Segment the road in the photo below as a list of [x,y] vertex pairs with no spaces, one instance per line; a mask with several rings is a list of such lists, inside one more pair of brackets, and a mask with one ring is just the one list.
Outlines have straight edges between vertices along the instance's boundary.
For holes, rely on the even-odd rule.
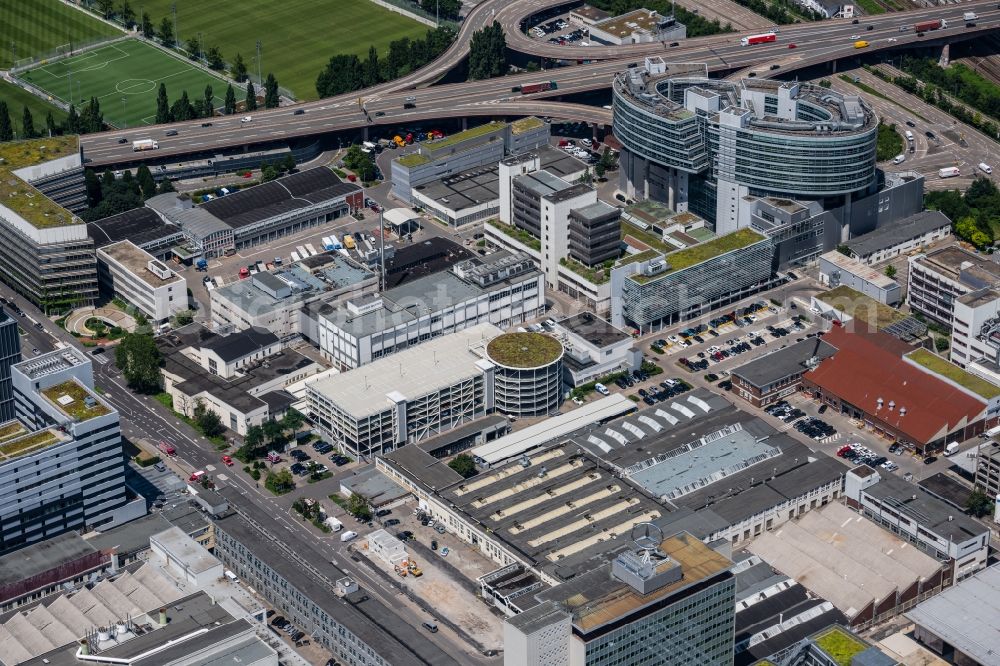
[[[217,118],[209,128],[199,122],[138,128],[82,136],[81,143],[86,157],[96,166],[125,165],[150,159],[147,154],[132,152],[131,141],[153,137],[159,142],[156,159],[281,141],[371,125],[400,126],[429,119],[478,116],[541,115],[609,124],[611,115],[585,105],[567,106],[553,102],[543,102],[544,98],[609,88],[611,77],[630,63],[626,60],[614,60],[487,80],[448,84],[413,90],[408,88],[431,79],[434,68],[449,68],[461,47],[455,46],[431,65],[397,81],[354,93],[278,109],[255,112],[251,123],[241,123],[238,117]],[[913,42],[944,38],[969,37],[1000,27],[1000,11],[994,3],[979,2],[884,15],[867,19],[862,26],[839,20],[784,27],[776,43],[741,47],[738,35],[687,40],[675,50],[658,43],[658,52],[673,61],[706,63],[709,72],[778,65],[783,72],[856,55],[853,38],[862,35],[870,44],[865,53],[904,46]],[[940,16],[949,20],[951,26],[919,38],[912,30],[913,21]],[[463,28],[460,40],[476,25],[492,19],[496,4],[488,1],[475,8]],[[558,89],[523,96],[511,88],[541,80],[557,80]],[[960,15],[970,9],[981,16],[975,27],[965,28]],[[176,136],[165,136],[167,128],[178,131]],[[402,107],[412,97],[413,109]],[[870,31],[863,29],[869,24],[875,27]],[[589,47],[558,47],[562,49]]]

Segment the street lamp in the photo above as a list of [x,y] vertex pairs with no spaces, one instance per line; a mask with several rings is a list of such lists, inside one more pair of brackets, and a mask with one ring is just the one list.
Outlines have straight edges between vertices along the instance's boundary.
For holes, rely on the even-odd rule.
[[122,100],[123,112],[122,123],[123,129],[127,128],[126,105],[126,97],[122,95],[121,102]]

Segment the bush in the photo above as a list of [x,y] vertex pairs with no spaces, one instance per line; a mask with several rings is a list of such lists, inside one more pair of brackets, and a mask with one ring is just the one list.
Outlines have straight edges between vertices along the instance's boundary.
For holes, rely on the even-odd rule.
[[139,454],[134,457],[134,461],[141,467],[148,467],[160,462],[161,458],[157,455],[151,454],[142,450]]
[[251,471],[251,475],[252,477],[255,481],[259,481],[261,477],[261,472],[257,469],[255,469]]
[[949,340],[944,337],[936,337],[934,341],[935,349],[939,352],[943,352],[949,349],[950,345]]
[[470,478],[478,473],[475,463],[472,457],[464,453],[458,455],[448,463],[449,467],[458,473],[464,478]]

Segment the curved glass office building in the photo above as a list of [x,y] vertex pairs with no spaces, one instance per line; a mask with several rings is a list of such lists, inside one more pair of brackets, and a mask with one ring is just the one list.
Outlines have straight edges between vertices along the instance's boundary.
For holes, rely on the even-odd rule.
[[642,67],[634,67],[618,75],[613,82],[614,134],[622,144],[622,189],[633,198],[661,200],[679,211],[689,210],[715,222],[718,234],[747,226],[749,213],[740,202],[754,196],[786,197],[798,200],[849,201],[852,195],[868,192],[876,186],[876,163],[877,117],[860,98],[804,83],[756,79],[737,81],[711,80],[653,57]]

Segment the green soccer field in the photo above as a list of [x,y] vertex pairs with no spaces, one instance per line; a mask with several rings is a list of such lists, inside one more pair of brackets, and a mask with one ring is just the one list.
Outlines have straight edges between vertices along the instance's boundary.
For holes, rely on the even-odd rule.
[[171,105],[186,90],[192,103],[203,97],[206,85],[212,85],[215,107],[222,107],[227,83],[223,80],[211,75],[183,60],[142,42],[129,40],[102,47],[73,57],[37,67],[21,74],[20,77],[60,99],[74,102],[79,106],[92,97],[98,98],[106,122],[117,127],[129,127],[153,123],[155,119],[157,90],[161,81],[165,84]]
[[0,0],[0,69],[11,68],[15,55],[17,60],[48,55],[58,47],[70,44],[88,43],[101,38],[110,38],[123,35],[122,31],[104,23],[82,11],[72,8],[56,0]]
[[15,132],[21,137],[23,129],[22,124],[24,106],[29,108],[33,116],[34,125],[36,132],[44,132],[47,113],[51,112],[56,123],[61,123],[65,118],[67,114],[61,109],[6,81],[0,80],[0,100],[6,101]]
[[144,0],[141,4],[156,26],[165,17],[171,16],[171,5],[176,3],[178,40],[182,44],[191,37],[200,38],[206,47],[218,46],[227,62],[232,62],[238,51],[256,79],[256,42],[260,39],[262,47],[262,74],[273,72],[281,86],[292,91],[299,100],[317,99],[315,83],[319,73],[333,55],[352,52],[364,58],[372,44],[384,57],[390,42],[403,38],[423,38],[429,27],[364,0],[216,0],[210,3],[199,0]]

